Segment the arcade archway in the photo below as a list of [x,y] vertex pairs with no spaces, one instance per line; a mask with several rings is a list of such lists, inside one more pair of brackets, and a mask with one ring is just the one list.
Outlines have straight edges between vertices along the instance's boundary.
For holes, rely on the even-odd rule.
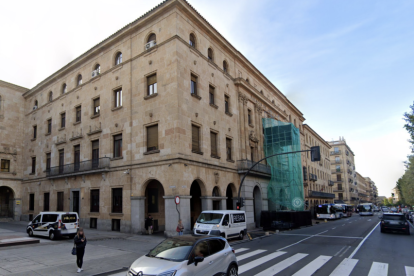
[[6,186],[2,186],[1,188],[0,186],[0,217],[14,218],[14,193],[12,189]]
[[146,187],[145,192],[145,218],[150,214],[153,219],[153,228],[154,232],[161,232],[165,231],[165,210],[164,189],[162,185],[159,181],[155,180],[151,180]]

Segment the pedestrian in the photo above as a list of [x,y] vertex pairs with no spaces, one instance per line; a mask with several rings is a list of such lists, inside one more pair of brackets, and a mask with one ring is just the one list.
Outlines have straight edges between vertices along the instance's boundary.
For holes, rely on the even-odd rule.
[[78,268],[77,273],[79,273],[84,269],[82,269],[84,253],[85,253],[85,249],[87,241],[84,232],[83,228],[79,228],[77,233],[74,239],[74,242],[76,246],[76,251],[77,261],[76,259],[77,266]]
[[184,227],[182,223],[182,222],[181,218],[178,222],[178,224],[176,230],[177,231],[179,236],[183,235],[183,231]]
[[145,221],[145,229],[146,229],[148,234],[151,235],[153,232],[153,219],[151,215],[149,213],[148,216],[146,220]]

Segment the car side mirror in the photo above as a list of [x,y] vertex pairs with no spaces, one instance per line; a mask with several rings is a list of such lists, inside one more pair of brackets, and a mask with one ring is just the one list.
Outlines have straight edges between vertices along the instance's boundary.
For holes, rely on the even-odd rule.
[[203,262],[204,261],[204,257],[198,256],[197,255],[194,259],[194,263],[196,267],[199,262]]
[[222,224],[224,226],[228,226],[229,224],[230,223],[226,220],[224,220]]

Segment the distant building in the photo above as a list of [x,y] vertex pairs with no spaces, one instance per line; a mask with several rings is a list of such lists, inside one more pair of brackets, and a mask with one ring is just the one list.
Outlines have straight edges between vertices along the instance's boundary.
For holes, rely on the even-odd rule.
[[356,180],[357,184],[357,188],[358,196],[359,203],[368,203],[370,202],[368,193],[367,192],[367,187],[365,178],[357,172],[356,171],[357,176]]

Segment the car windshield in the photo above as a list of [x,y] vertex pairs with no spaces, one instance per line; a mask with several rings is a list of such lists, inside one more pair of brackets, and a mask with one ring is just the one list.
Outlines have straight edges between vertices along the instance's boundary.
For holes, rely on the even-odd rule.
[[360,211],[364,212],[365,211],[370,211],[372,210],[372,206],[370,205],[360,205],[359,207]]
[[165,240],[159,244],[146,255],[148,257],[158,258],[167,260],[172,261],[181,261],[185,260],[193,246],[194,242],[190,241],[186,241],[174,238],[170,238]]
[[391,220],[404,221],[405,219],[405,217],[400,215],[384,215],[383,218],[385,220]]
[[319,214],[328,214],[330,213],[327,205],[319,205],[316,209],[316,213]]
[[219,213],[201,213],[197,220],[197,223],[210,224],[219,224],[223,216],[223,214]]

